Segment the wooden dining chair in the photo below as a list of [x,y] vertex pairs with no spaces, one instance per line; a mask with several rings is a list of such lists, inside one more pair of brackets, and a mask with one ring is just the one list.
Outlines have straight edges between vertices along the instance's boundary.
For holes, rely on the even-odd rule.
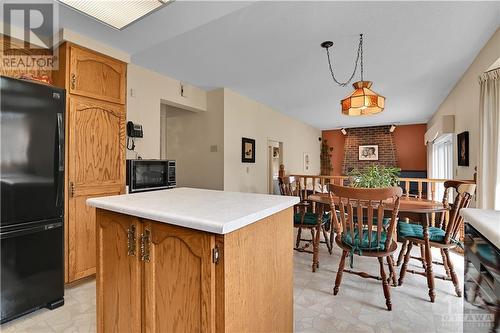
[[[402,192],[401,188],[395,187],[375,189],[355,188],[331,185],[330,199],[332,207],[336,207],[340,213],[332,216],[341,227],[335,239],[336,244],[343,250],[336,277],[333,293],[338,294],[343,272],[354,274],[364,278],[372,278],[381,280],[388,310],[392,311],[392,306],[389,285],[390,280],[395,285],[395,276],[394,263],[391,255],[396,251],[395,231],[400,199]],[[353,271],[344,268],[346,258],[350,255],[351,267],[354,255],[377,258],[380,266],[380,276],[374,276],[364,272]],[[384,219],[386,206],[392,204],[391,217]],[[389,276],[385,273],[384,264],[385,257],[389,268]]]
[[[332,254],[332,245],[333,229],[331,225],[331,212],[324,212],[322,207],[313,207],[312,203],[302,196],[305,191],[301,191],[301,185],[299,180],[291,176],[279,177],[279,185],[281,195],[292,196],[300,196],[300,203],[294,206],[294,227],[297,228],[297,235],[294,250],[313,254],[313,259],[312,270],[314,273],[319,266],[319,247],[321,243],[326,244],[329,254]],[[309,230],[312,238],[303,238],[303,230]],[[324,240],[321,240],[322,233]]]
[[[404,256],[407,250],[408,240],[403,239],[399,239],[402,243],[402,245],[398,255],[397,262],[397,266],[401,265],[404,259]],[[445,186],[445,191],[442,200],[443,205],[448,212],[451,208],[451,205],[449,203],[449,191],[447,191]],[[414,259],[422,261],[422,265],[425,269],[425,262],[423,262],[422,259],[425,255],[424,250],[424,244],[419,244],[420,252],[420,257],[410,256],[410,259]],[[418,222],[419,214],[413,214],[412,216],[406,219],[407,223],[422,223],[419,220]],[[440,214],[439,218],[436,222],[438,227],[445,223],[446,214]],[[475,184],[475,181],[468,181],[465,180],[461,181],[449,181],[452,182],[458,182],[461,184]],[[444,250],[440,250],[443,262],[439,263],[435,262],[437,264],[444,265],[445,257]]]
[[[443,205],[447,208],[447,212],[441,214],[441,218],[438,226],[434,227],[427,224],[408,223],[401,221],[398,224],[398,237],[402,240],[408,243],[400,273],[398,284],[402,286],[406,272],[422,275],[427,277],[429,292],[429,296],[432,303],[435,299],[434,284],[434,277],[453,282],[457,296],[461,298],[461,292],[458,279],[452,262],[449,255],[449,250],[459,246],[458,234],[463,225],[463,218],[459,215],[460,209],[468,207],[475,191],[476,186],[473,182],[449,180],[444,183],[445,188]],[[411,258],[419,260],[422,264],[424,271],[408,270],[408,263]],[[411,250],[413,245],[423,246],[426,249],[424,254],[419,257],[411,257]],[[434,276],[432,264],[441,264],[445,267],[446,276],[440,275]],[[432,255],[431,248],[439,248],[443,259],[442,263],[432,260]],[[453,204],[449,205],[447,199],[452,188],[456,191],[456,195]],[[450,214],[447,221],[445,217],[446,213]]]

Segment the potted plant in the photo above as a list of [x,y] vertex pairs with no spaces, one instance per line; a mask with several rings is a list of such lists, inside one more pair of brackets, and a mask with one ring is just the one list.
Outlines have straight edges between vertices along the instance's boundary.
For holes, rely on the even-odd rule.
[[399,186],[399,174],[401,169],[396,167],[387,167],[379,165],[374,164],[361,170],[355,169],[349,173],[350,186],[360,188],[383,188],[395,186]]

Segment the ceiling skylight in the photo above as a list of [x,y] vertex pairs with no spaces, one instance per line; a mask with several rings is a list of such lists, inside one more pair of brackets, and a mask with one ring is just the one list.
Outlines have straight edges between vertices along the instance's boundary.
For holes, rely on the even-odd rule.
[[171,2],[170,0],[58,0],[62,3],[105,24],[120,30],[125,28],[147,15]]

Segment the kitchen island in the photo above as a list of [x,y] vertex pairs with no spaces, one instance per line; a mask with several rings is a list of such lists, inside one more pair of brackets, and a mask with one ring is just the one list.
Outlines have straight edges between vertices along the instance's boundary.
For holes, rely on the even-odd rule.
[[97,249],[97,332],[291,332],[293,328],[293,207],[300,199],[289,197],[183,188],[167,190],[89,199],[86,204],[96,207]]

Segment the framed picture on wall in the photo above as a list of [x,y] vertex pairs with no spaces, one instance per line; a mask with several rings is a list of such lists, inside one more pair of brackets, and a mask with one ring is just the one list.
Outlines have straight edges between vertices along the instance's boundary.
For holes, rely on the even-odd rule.
[[242,163],[255,163],[255,141],[254,139],[246,138],[242,138]]
[[466,131],[457,135],[458,158],[458,165],[461,166],[469,166],[469,133],[470,132]]
[[304,152],[303,155],[303,166],[304,172],[308,172],[310,169],[310,162],[311,162],[310,158],[310,154],[308,152]]
[[359,148],[359,161],[378,161],[378,145],[360,145]]

